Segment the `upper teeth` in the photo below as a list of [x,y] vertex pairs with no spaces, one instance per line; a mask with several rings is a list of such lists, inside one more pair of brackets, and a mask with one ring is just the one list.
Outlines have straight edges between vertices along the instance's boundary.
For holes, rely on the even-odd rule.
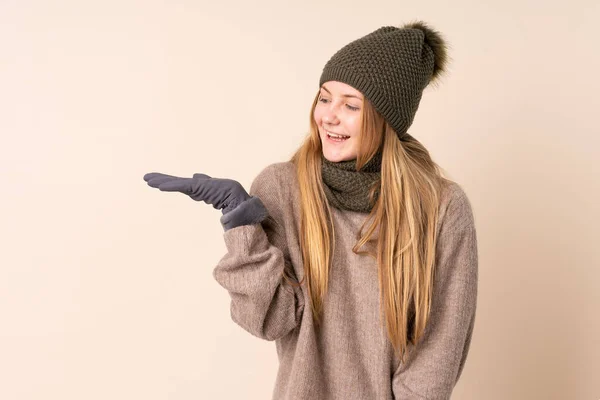
[[335,134],[332,133],[327,131],[327,132],[330,136],[339,138],[348,137],[348,136],[339,135]]

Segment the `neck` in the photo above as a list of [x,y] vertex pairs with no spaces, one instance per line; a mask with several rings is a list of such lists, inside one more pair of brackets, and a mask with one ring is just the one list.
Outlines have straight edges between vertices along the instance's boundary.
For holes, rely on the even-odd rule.
[[322,164],[332,168],[335,168],[347,171],[361,172],[380,172],[381,168],[382,156],[381,150],[380,152],[378,152],[369,160],[357,171],[357,158],[350,160],[345,160],[337,162],[328,161],[323,154],[321,156],[322,160]]

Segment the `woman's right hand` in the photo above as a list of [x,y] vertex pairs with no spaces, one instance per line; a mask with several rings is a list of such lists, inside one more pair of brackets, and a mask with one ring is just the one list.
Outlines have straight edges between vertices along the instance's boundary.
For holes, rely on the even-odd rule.
[[212,204],[215,209],[221,209],[223,214],[226,214],[251,197],[239,182],[231,179],[225,179],[213,178],[205,174],[198,173],[194,174],[192,178],[185,178],[168,175],[156,172],[145,174],[143,178],[149,186],[156,188],[162,191],[179,192],[187,195],[197,201],[203,201],[208,204]]

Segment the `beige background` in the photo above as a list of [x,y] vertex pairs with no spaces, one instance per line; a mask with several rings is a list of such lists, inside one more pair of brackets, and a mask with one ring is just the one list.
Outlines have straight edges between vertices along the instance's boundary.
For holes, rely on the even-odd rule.
[[141,177],[152,170],[187,177],[196,172],[237,179],[247,188],[259,171],[270,163],[287,160],[303,139],[308,126],[309,109],[323,65],[339,47],[379,27],[423,19],[442,32],[451,44],[449,73],[438,88],[427,89],[410,132],[429,148],[435,160],[467,191],[473,206],[478,230],[480,269],[478,315],[470,356],[452,399],[600,399],[600,320],[599,180],[600,2],[517,1],[391,2],[314,1],[206,2],[185,0],[161,1],[0,1],[0,399],[270,399],[277,367],[275,344],[252,337],[230,320],[228,293],[212,278],[212,270],[225,251],[218,210],[177,193],[163,193],[147,186]]

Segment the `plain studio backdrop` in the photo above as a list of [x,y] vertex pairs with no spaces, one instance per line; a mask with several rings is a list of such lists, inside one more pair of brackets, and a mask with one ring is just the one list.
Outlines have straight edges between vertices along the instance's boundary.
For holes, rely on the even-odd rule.
[[421,18],[447,37],[451,62],[439,86],[426,89],[410,133],[425,144],[436,161],[465,189],[472,203],[478,233],[480,274],[477,319],[469,357],[452,399],[600,399],[600,260],[599,75],[600,3],[596,1],[409,2],[307,1],[213,2],[187,1],[10,1],[0,1],[0,398],[8,400],[41,399],[267,399],[271,396],[277,369],[276,344],[253,337],[230,320],[229,295],[212,277],[213,268],[225,253],[220,211],[179,193],[164,193],[148,186],[141,177],[152,171],[188,177],[197,172],[240,181],[248,191],[253,178],[268,164],[288,160],[308,131],[309,110],[324,63],[343,45],[384,25],[397,25]]

